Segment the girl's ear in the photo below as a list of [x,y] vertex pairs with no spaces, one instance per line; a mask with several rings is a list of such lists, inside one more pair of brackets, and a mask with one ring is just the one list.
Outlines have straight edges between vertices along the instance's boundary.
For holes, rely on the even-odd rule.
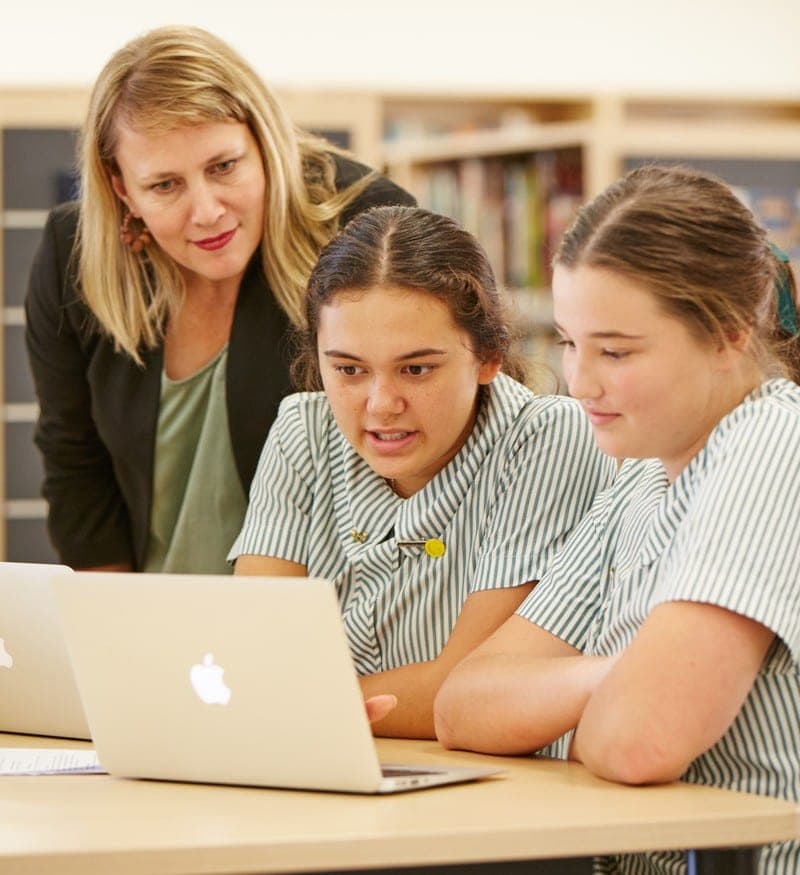
[[748,348],[751,342],[753,334],[753,328],[749,326],[744,327],[728,333],[726,337],[727,342],[725,345],[729,350],[739,354],[744,353]]
[[478,381],[480,385],[485,385],[491,382],[496,376],[500,370],[502,363],[500,359],[492,359],[480,364],[478,375]]
[[721,370],[727,370],[737,365],[748,350],[753,336],[753,329],[748,326],[726,334],[725,342],[717,345],[717,360]]

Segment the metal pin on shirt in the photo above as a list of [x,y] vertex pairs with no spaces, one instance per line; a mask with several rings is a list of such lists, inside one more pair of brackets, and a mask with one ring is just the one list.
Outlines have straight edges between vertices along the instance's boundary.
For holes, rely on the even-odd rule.
[[443,541],[437,538],[430,538],[426,539],[398,540],[398,547],[421,546],[424,548],[426,554],[433,558],[441,558],[446,552],[446,547]]

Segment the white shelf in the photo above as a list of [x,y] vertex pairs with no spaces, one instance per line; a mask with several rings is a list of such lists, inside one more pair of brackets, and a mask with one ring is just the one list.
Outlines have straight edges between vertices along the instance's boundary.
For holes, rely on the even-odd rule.
[[800,155],[800,124],[795,122],[773,122],[693,121],[690,125],[679,122],[627,122],[616,134],[619,151],[631,156],[722,158],[753,160],[797,160]]
[[2,321],[5,326],[25,326],[25,313],[23,307],[7,307],[2,310]]
[[34,230],[44,228],[50,210],[24,210],[10,209],[2,212],[2,227],[5,229],[22,230],[29,229]]
[[515,125],[494,129],[473,131],[406,140],[401,143],[384,145],[383,158],[388,165],[430,163],[468,158],[531,152],[587,145],[591,132],[591,124],[584,122],[566,121]]
[[4,506],[5,510],[5,517],[10,520],[31,519],[45,519],[47,515],[47,504],[45,500],[41,499],[19,499],[6,501]]
[[39,408],[37,403],[12,403],[2,406],[2,420],[7,423],[35,422],[39,413]]

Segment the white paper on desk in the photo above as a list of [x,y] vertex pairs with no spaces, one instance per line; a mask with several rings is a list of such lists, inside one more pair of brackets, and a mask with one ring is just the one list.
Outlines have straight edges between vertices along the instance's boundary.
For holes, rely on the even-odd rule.
[[95,750],[68,749],[0,748],[0,775],[38,775],[61,774],[106,774],[100,765]]

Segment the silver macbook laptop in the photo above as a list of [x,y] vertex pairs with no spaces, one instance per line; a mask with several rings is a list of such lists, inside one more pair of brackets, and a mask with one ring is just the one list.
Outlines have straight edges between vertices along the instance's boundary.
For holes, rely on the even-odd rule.
[[74,668],[101,765],[112,774],[131,777],[368,793],[384,793],[476,779],[501,770],[380,766],[345,637],[333,584],[321,579],[93,573],[54,577],[53,583]]
[[71,569],[65,566],[12,563],[0,563],[0,731],[80,738],[89,738],[89,731],[65,646],[58,614],[50,586],[51,577],[72,575]]

